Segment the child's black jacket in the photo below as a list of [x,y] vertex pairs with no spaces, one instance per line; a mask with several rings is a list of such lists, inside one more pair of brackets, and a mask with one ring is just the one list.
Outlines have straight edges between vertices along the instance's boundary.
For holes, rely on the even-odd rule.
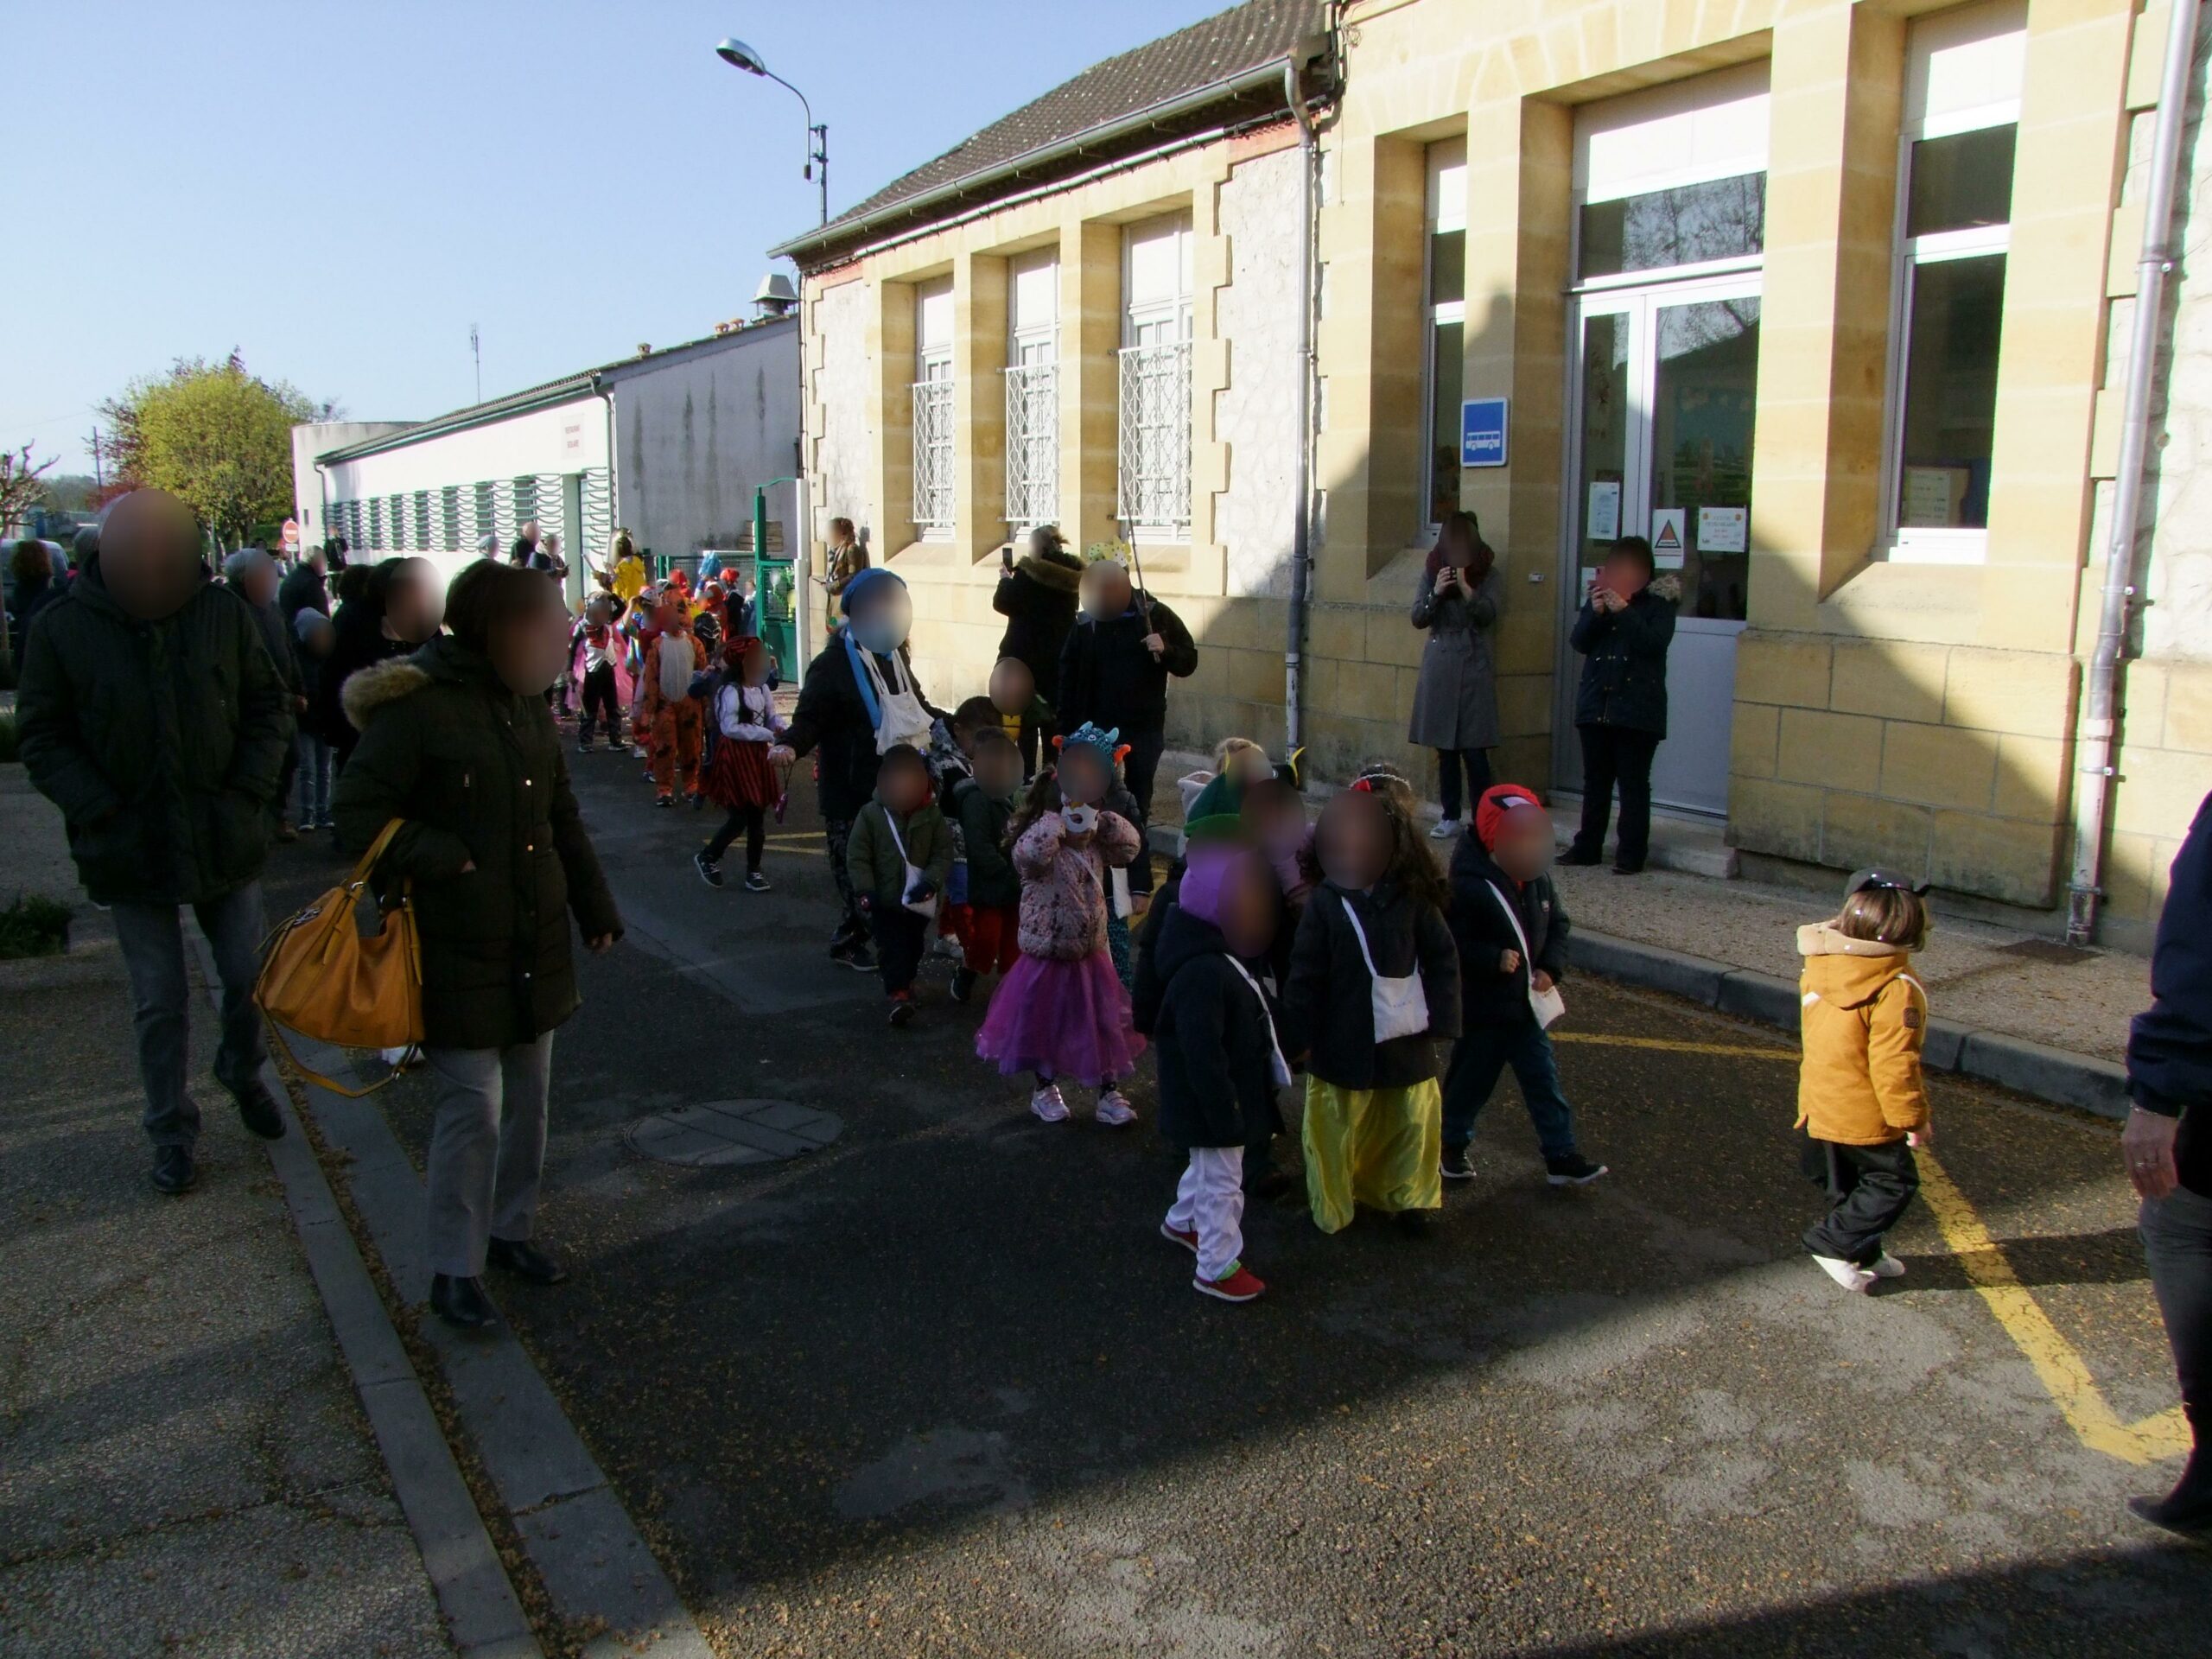
[[1281,1128],[1272,1071],[1271,1015],[1262,994],[1238,972],[1221,931],[1178,907],[1157,918],[1160,934],[1149,956],[1150,970],[1137,983],[1135,1022],[1154,1037],[1161,1135],[1179,1148],[1245,1147]]
[[[1473,834],[1464,835],[1449,868],[1452,899],[1448,924],[1461,956],[1464,1015],[1465,1026],[1512,1024],[1535,1019],[1529,1000],[1532,963],[1559,981],[1567,976],[1570,919],[1548,874],[1519,887],[1498,866]],[[1525,952],[1497,898],[1499,892],[1513,901],[1528,942]],[[1507,950],[1521,951],[1525,959],[1512,975],[1498,971],[1498,958]]]
[[[1292,1052],[1305,1051],[1308,1071],[1325,1082],[1351,1090],[1407,1087],[1438,1077],[1435,1043],[1456,1039],[1461,1023],[1459,957],[1446,919],[1434,907],[1386,879],[1368,893],[1350,893],[1325,881],[1308,902],[1300,923],[1284,995],[1285,1029]],[[1347,916],[1347,906],[1356,906],[1378,972],[1388,978],[1419,974],[1429,1016],[1428,1031],[1378,1044],[1375,1039],[1371,982]]]

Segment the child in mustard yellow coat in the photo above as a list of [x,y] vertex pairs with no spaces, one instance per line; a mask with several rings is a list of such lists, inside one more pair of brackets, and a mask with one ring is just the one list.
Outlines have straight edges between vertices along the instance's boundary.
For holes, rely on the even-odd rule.
[[1921,1065],[1928,1011],[1925,989],[1910,971],[1911,952],[1924,944],[1929,918],[1921,894],[1902,878],[1872,869],[1853,875],[1839,916],[1800,928],[1797,944],[1805,963],[1801,982],[1802,1052],[1797,1125],[1806,1135],[1806,1173],[1828,1192],[1831,1210],[1803,1234],[1803,1244],[1829,1276],[1848,1291],[1865,1293],[1877,1279],[1901,1276],[1905,1266],[1885,1249],[1885,1236],[1910,1205],[1920,1185],[1912,1148],[1932,1143],[1932,1125]]

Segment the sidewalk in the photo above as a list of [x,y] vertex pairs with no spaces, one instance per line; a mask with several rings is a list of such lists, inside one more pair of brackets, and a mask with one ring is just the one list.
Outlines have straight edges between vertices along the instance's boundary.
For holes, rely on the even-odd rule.
[[[1554,876],[1573,925],[1573,956],[1577,967],[1795,1030],[1797,1007],[1796,926],[1832,913],[1844,879],[1838,874],[1831,893],[1727,878],[1736,863],[1713,830],[1664,818],[1655,821],[1652,868],[1635,878],[1617,876],[1608,868],[1560,868]],[[2074,948],[2049,938],[1945,914],[1938,894],[1936,925],[1916,967],[1930,996],[1929,1065],[2107,1116],[2125,1112],[2120,1069],[2130,1018],[2149,1001],[2147,959],[2125,951]],[[1154,799],[1154,849],[1173,855],[1182,808],[1173,779],[1205,762],[1205,757],[1172,752],[1164,758]],[[1555,810],[1564,846],[1572,814]],[[1434,843],[1440,857],[1449,859],[1451,843]]]
[[[267,1152],[247,1135],[205,1068],[215,1039],[205,988],[194,1001],[194,1096],[204,1109],[201,1186],[180,1201],[151,1190],[124,969],[104,917],[83,910],[65,957],[0,964],[0,1004],[11,1039],[0,1052],[0,1324],[10,1335],[0,1382],[0,1649],[11,1656],[154,1656],[176,1652],[288,1659],[422,1659],[451,1653],[438,1603],[340,1351]],[[2,810],[11,879],[48,887],[31,812]],[[20,768],[0,769],[10,793],[21,787]]]

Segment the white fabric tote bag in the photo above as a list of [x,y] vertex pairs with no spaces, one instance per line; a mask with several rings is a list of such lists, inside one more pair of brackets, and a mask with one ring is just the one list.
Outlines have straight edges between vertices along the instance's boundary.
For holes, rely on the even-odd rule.
[[896,823],[886,811],[885,822],[901,860],[905,873],[902,892],[902,902],[906,909],[925,918],[935,918],[939,909],[939,895],[933,893],[926,899],[917,900],[910,896],[917,885],[926,880],[925,872],[910,861]]
[[1348,899],[1340,899],[1370,977],[1372,1016],[1376,1043],[1424,1033],[1429,1028],[1429,1011],[1419,975],[1388,978],[1377,973],[1370,944],[1356,910]]
[[1555,985],[1541,992],[1534,987],[1535,965],[1525,934],[1516,912],[1507,895],[1492,881],[1486,884],[1506,914],[1514,930],[1524,966],[1529,974],[1529,1000],[1540,1029],[1548,1029],[1565,1014],[1566,1006],[1563,996]]

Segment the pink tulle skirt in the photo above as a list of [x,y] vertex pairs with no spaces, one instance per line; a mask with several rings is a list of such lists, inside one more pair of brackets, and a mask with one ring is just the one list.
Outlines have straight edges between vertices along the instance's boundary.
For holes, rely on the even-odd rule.
[[1030,1071],[1093,1088],[1131,1074],[1146,1042],[1133,1028],[1130,1002],[1106,951],[1077,960],[1044,960],[1022,954],[1001,979],[976,1038],[976,1053],[1010,1076]]

